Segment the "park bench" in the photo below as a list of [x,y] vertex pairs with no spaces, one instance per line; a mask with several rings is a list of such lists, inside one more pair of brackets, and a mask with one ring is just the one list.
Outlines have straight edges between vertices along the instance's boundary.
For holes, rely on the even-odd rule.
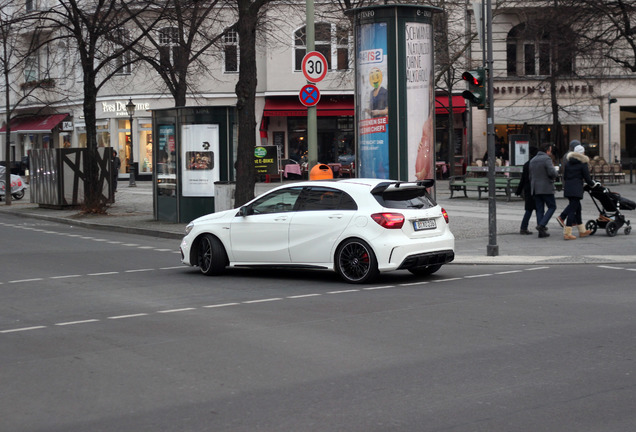
[[[462,191],[467,198],[467,191],[476,191],[480,200],[482,193],[487,193],[489,188],[488,167],[470,166],[466,168],[466,175],[462,176],[455,176],[450,178],[449,185],[451,194],[450,198],[453,198],[454,192]],[[520,181],[520,177],[522,172],[522,166],[506,166],[495,168],[495,193],[499,192],[503,192],[506,197],[507,201],[510,201],[515,193]],[[555,187],[558,191],[562,190],[562,182],[558,179],[555,183]]]

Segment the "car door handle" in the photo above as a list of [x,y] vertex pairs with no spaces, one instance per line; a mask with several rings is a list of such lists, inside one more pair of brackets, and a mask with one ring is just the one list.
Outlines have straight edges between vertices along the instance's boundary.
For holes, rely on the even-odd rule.
[[331,219],[340,219],[344,216],[341,214],[333,214],[328,216],[330,220]]
[[286,221],[288,218],[288,216],[279,216],[274,219],[276,221]]

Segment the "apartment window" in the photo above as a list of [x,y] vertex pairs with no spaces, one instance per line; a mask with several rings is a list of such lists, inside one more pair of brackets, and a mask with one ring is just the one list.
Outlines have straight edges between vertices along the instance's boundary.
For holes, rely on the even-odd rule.
[[[349,68],[349,61],[350,39],[349,30],[345,27],[328,23],[315,23],[315,50],[324,55],[327,61],[329,70],[345,70]],[[306,26],[295,31],[294,36],[294,71],[302,71],[302,61],[307,51],[306,46]]]
[[163,69],[168,70],[172,69],[175,65],[178,59],[179,47],[179,29],[175,27],[166,27],[158,30],[158,38],[160,46],[159,49],[159,59]]
[[29,12],[37,10],[37,5],[36,0],[26,0],[25,4],[25,8],[27,12]]
[[238,72],[239,61],[238,42],[238,34],[235,30],[231,30],[223,36],[224,62],[224,67],[225,72]]
[[526,24],[520,24],[510,31],[507,38],[507,76],[546,76],[555,73],[561,75],[570,75],[573,71],[574,60],[572,42],[575,38],[564,35],[572,33],[565,29],[560,29],[558,38],[551,38],[549,34],[545,33],[542,26],[531,30]]
[[39,68],[39,56],[36,54],[28,56],[25,60],[24,79],[26,83],[31,82],[38,81],[40,77],[39,78],[40,73]]
[[114,43],[113,49],[121,51],[121,54],[114,61],[114,67],[117,75],[125,75],[130,74],[132,70],[131,59],[131,52],[125,48],[130,42],[131,38],[130,31],[126,29],[117,29],[111,34],[113,45]]

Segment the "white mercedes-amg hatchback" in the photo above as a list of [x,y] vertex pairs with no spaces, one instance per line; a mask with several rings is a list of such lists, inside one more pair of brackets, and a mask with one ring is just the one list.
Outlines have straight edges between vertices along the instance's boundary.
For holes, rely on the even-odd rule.
[[184,265],[198,266],[205,275],[218,275],[228,267],[244,267],[263,266],[335,270],[348,283],[363,283],[371,281],[378,273],[404,269],[416,275],[429,275],[454,259],[454,237],[448,226],[448,214],[433,199],[427,191],[434,183],[433,179],[414,183],[375,179],[355,179],[347,179],[301,182],[277,187],[239,208],[206,215],[195,220],[188,225],[180,247]]

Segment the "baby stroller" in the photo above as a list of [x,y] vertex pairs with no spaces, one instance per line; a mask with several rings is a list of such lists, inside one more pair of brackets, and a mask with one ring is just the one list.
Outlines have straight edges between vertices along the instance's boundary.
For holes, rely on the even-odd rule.
[[632,210],[636,209],[636,203],[628,199],[623,197],[619,194],[611,191],[597,182],[591,187],[587,185],[584,186],[585,190],[589,193],[600,214],[596,220],[589,220],[586,224],[586,229],[591,231],[592,235],[600,228],[604,228],[608,236],[613,237],[624,225],[624,231],[627,236],[631,231],[630,221],[621,214],[620,209],[628,210]]

